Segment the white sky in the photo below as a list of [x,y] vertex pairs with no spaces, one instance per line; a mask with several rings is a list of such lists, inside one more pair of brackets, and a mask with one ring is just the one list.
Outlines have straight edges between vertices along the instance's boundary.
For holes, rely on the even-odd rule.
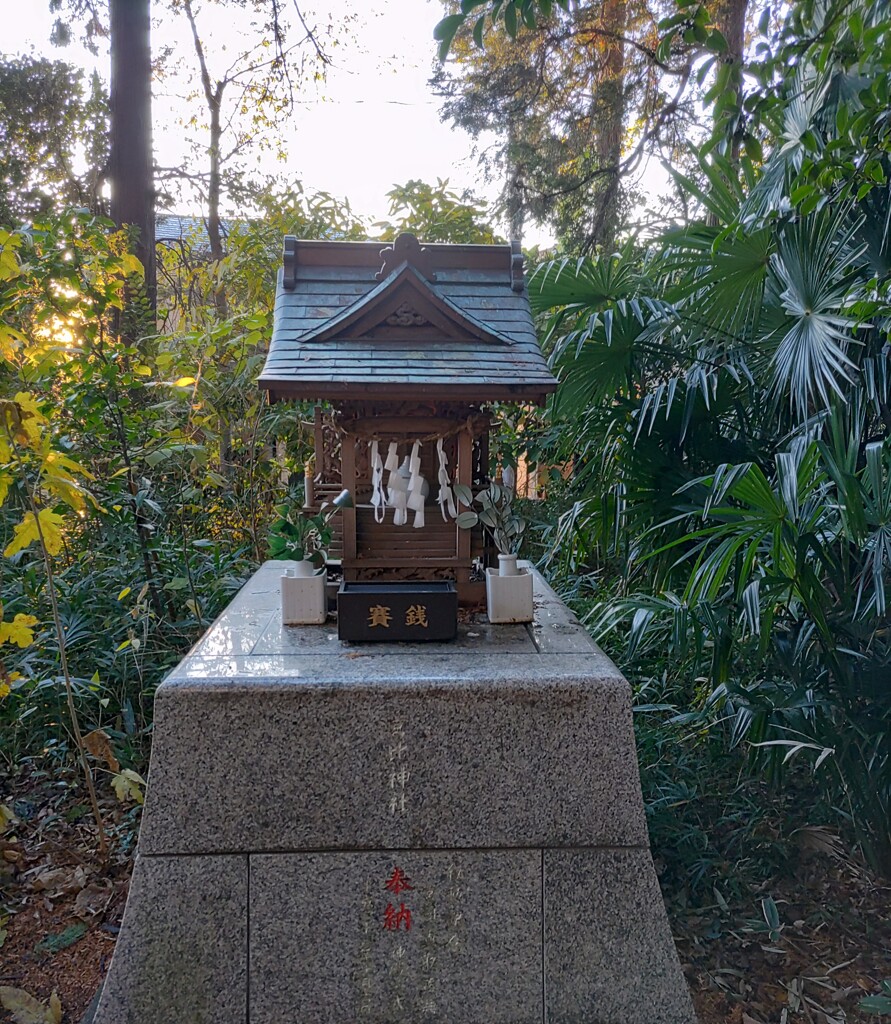
[[[344,42],[332,51],[334,63],[320,92],[314,95],[311,85],[292,116],[282,138],[288,159],[284,166],[267,153],[254,156],[269,173],[284,171],[307,188],[348,198],[355,213],[372,221],[388,217],[387,190],[416,177],[432,184],[439,178],[447,178],[452,189],[471,189],[477,196],[492,201],[498,192],[497,183],[486,183],[472,154],[473,142],[465,132],[440,122],[438,102],[427,86],[436,52],[431,33],[443,10],[439,0],[346,0],[342,10],[361,9],[362,14],[346,31],[334,30]],[[104,79],[108,77],[107,53],[95,59],[78,44],[61,50],[48,43],[52,21],[47,0],[0,0],[5,22],[0,43],[5,53],[30,52],[97,68]],[[169,94],[185,94],[189,83],[172,81],[159,84],[153,108],[155,157],[161,167],[181,164],[184,153],[184,131],[175,124],[184,107]],[[196,64],[184,18],[171,16],[159,1],[154,3],[153,50],[169,44],[182,55],[182,65],[197,82]],[[232,9],[210,6],[200,25],[215,47],[238,48],[240,36]],[[524,242],[547,244],[552,240],[548,233],[530,227]],[[219,50],[211,55],[211,72],[223,56]],[[657,178],[660,187],[665,177],[655,167]]]
[[[355,213],[376,221],[388,215],[387,190],[414,177],[434,184],[437,178],[448,178],[451,188],[473,190],[479,197],[493,199],[498,187],[484,182],[473,157],[471,137],[440,122],[437,101],[427,88],[435,53],[432,31],[443,10],[438,0],[373,0],[362,5],[363,15],[343,37],[344,43],[331,51],[335,62],[318,94],[309,96],[296,107],[284,136],[288,161],[284,166],[267,154],[258,157],[265,169],[301,180],[306,188],[348,198]],[[60,50],[48,43],[52,22],[47,0],[0,0],[5,18],[0,44],[5,53],[30,52],[98,69],[104,79],[109,78],[107,53],[95,59],[78,44]],[[181,158],[182,132],[176,130],[169,100],[162,94],[169,86],[162,84],[154,102],[154,147],[157,163],[169,167]],[[170,17],[156,2],[152,46],[181,42],[187,26],[183,19]],[[231,19],[213,29],[218,45],[233,44]],[[196,67],[191,49],[182,50],[189,68]]]

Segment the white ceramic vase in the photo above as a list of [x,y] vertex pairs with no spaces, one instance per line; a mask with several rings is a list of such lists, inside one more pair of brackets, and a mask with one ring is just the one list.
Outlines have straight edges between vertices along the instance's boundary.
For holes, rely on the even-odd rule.
[[281,599],[282,621],[283,625],[323,624],[327,617],[327,572],[323,571],[317,574],[311,561],[297,562],[297,569],[288,569],[281,577]]
[[512,564],[514,572],[510,573],[511,563],[507,563],[508,573],[500,572],[505,563],[501,562],[498,570],[491,568],[486,569],[487,609],[490,622],[498,624],[530,622],[533,618],[533,579],[530,570],[517,568],[515,555]]
[[520,574],[520,569],[518,568],[517,561],[518,556],[515,554],[498,554],[498,575],[503,577],[506,576],[516,576]]

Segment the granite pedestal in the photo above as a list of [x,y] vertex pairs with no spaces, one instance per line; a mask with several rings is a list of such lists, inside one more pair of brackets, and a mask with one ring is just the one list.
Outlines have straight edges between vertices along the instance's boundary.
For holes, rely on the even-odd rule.
[[335,625],[282,627],[278,591],[282,562],[262,566],[204,638],[158,689],[149,786],[135,870],[123,926],[95,1024],[561,1024],[694,1024],[695,1018],[673,944],[647,844],[627,682],[536,573],[535,622],[528,626],[461,625],[454,643],[347,645],[337,639]]

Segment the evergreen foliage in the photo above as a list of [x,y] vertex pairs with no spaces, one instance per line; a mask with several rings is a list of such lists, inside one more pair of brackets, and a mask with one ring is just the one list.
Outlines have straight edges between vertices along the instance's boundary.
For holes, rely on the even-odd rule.
[[600,259],[556,260],[539,267],[531,288],[546,321],[550,351],[563,381],[552,410],[562,423],[549,457],[573,460],[572,503],[550,534],[553,569],[583,579],[598,592],[588,620],[608,645],[622,642],[626,664],[663,675],[662,705],[671,705],[678,726],[712,727],[777,781],[793,759],[809,757],[828,806],[850,823],[873,866],[891,873],[891,669],[887,601],[891,567],[891,382],[889,378],[889,227],[891,223],[886,105],[890,66],[888,5],[802,3],[791,6],[784,23],[755,46],[763,57],[750,66],[759,86],[740,100],[740,129],[764,151],[762,160],[712,144],[699,151],[699,175],[679,179],[701,202],[702,218],[664,235],[645,250],[632,247]]
[[106,172],[108,114],[107,99],[95,75],[87,88],[82,71],[64,63],[29,57],[0,59],[0,190],[0,224],[18,223],[72,206],[84,208],[96,213],[104,212],[101,192]]

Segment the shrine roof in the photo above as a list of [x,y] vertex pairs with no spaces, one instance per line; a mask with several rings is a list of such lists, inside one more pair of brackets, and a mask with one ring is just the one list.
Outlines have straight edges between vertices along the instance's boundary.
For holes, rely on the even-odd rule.
[[286,236],[283,266],[278,277],[272,343],[259,383],[273,399],[402,398],[419,396],[487,400],[540,401],[557,386],[539,347],[523,276],[522,256],[517,245],[420,244],[412,235],[401,235],[394,243],[302,241]]

